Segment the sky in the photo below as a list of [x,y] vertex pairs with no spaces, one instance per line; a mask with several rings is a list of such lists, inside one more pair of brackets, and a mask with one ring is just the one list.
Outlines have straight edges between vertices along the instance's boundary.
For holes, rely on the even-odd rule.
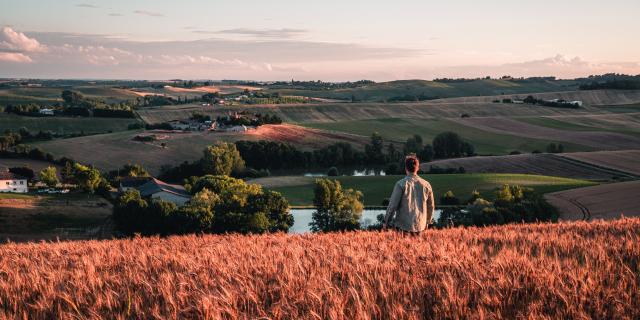
[[0,0],[0,77],[110,79],[166,79],[321,80],[328,81],[421,79],[498,76],[553,76],[571,78],[612,72],[640,75],[640,0],[595,1],[591,0],[451,0],[445,1],[411,0],[378,1],[350,0],[298,1],[292,0],[182,0],[178,1],[152,0],[103,1],[85,0]]

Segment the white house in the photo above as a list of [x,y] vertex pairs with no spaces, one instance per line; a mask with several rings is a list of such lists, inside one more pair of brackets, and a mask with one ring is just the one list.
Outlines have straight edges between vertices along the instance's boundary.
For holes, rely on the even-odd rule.
[[581,107],[583,106],[583,102],[581,101],[577,101],[578,100],[574,101],[571,101],[570,104],[572,104],[576,106]]
[[0,192],[28,193],[28,182],[27,178],[17,175],[8,171],[0,172]]
[[41,109],[40,108],[39,113],[43,115],[48,115],[53,116],[54,114],[54,110],[52,109],[43,108],[45,109]]
[[244,132],[248,131],[248,128],[244,125],[237,125],[225,129],[225,131],[230,132]]
[[190,200],[191,196],[182,186],[169,184],[152,177],[149,181],[142,185],[135,188],[139,191],[141,196],[145,198],[158,199],[174,203],[180,207]]

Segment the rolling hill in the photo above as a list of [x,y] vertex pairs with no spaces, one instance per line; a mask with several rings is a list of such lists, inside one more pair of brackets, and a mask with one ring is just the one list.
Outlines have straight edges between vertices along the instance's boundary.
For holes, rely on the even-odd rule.
[[403,80],[375,83],[354,88],[327,90],[288,89],[274,88],[268,90],[286,95],[292,95],[334,99],[350,100],[354,98],[359,101],[386,101],[396,99],[411,99],[411,97],[423,96],[427,98],[444,98],[470,96],[489,96],[505,94],[517,94],[537,92],[566,91],[578,89],[575,81],[565,80],[513,80],[479,79],[478,80],[446,82],[422,80]]

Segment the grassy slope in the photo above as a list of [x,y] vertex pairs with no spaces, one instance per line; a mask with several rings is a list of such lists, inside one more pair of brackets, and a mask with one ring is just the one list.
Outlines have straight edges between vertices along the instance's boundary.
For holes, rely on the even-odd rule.
[[129,91],[108,86],[102,85],[82,85],[84,86],[68,87],[64,86],[60,87],[36,87],[10,88],[0,89],[0,106],[11,104],[38,103],[41,104],[50,104],[62,101],[61,96],[62,91],[68,89],[80,92],[86,97],[105,100],[110,103],[136,99],[137,95]]
[[[640,128],[632,126],[626,128],[615,124],[615,123],[599,121],[596,119],[590,120],[594,124],[599,124],[602,126],[598,126],[576,123],[572,123],[570,118],[566,118],[563,120],[545,117],[523,117],[516,120],[521,121],[531,124],[556,129],[575,131],[591,131],[614,132],[625,134],[640,135]],[[585,119],[581,119],[582,123],[586,121]]]
[[20,116],[12,114],[7,114],[1,111],[0,116],[0,128],[5,129],[17,130],[25,126],[30,132],[45,131],[49,130],[54,132],[67,134],[72,133],[78,133],[82,131],[86,133],[104,133],[110,131],[120,131],[127,130],[128,125],[137,121],[134,119],[108,118],[97,118],[93,117],[89,118],[75,117],[34,117]]
[[[579,187],[594,185],[595,183],[582,180],[554,177],[536,175],[514,174],[445,174],[441,175],[421,175],[432,184],[437,200],[447,191],[451,190],[462,199],[468,198],[473,190],[479,190],[486,199],[493,199],[492,191],[497,187],[505,184],[529,186],[533,187],[541,194]],[[402,178],[402,176],[372,176],[368,177],[336,177],[342,183],[344,188],[352,188],[364,192],[364,201],[366,205],[380,205],[384,199],[389,197],[396,181]],[[270,184],[269,189],[280,192],[287,198],[292,205],[312,205],[313,191],[315,178],[307,177],[295,177],[293,183],[287,183],[286,179],[281,179],[280,185]],[[269,183],[269,178],[254,181],[260,183]]]
[[[438,134],[445,131],[452,131],[457,133],[475,146],[477,154],[507,154],[512,151],[517,150],[524,152],[530,152],[536,150],[544,151],[551,141],[519,137],[488,132],[463,125],[444,119],[402,119],[392,118],[384,119],[349,121],[322,123],[307,123],[303,125],[315,128],[359,134],[369,136],[374,131],[379,133],[383,138],[402,142],[415,134],[421,135],[425,143],[429,143]],[[592,151],[589,147],[573,144],[563,143],[568,151]]]
[[358,232],[305,235],[219,236],[207,235],[98,241],[0,245],[0,292],[1,314],[10,319],[25,317],[36,319],[70,318],[257,319],[371,319],[474,318],[480,315],[491,319],[638,319],[640,315],[638,284],[640,280],[640,219],[627,219],[610,222],[514,225],[485,228],[461,228],[429,231],[419,237],[409,237],[393,232]]
[[404,80],[378,83],[361,87],[349,89],[327,90],[281,89],[269,89],[272,91],[287,95],[298,95],[325,98],[340,99],[351,99],[352,96],[361,101],[383,101],[390,98],[408,95],[423,95],[443,98],[448,97],[479,96],[522,93],[541,92],[564,91],[576,89],[572,81],[541,81],[519,82],[504,80],[482,80],[468,82],[446,83],[422,80]]
[[104,199],[97,196],[82,194],[24,194],[0,193],[0,240],[10,239],[15,241],[34,240],[49,240],[54,239],[58,236],[63,238],[67,235],[56,233],[56,228],[94,228],[102,225],[111,214],[111,205]]

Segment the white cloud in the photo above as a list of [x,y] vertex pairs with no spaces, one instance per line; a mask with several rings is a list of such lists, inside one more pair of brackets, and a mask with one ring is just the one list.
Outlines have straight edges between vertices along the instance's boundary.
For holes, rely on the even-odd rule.
[[258,29],[238,28],[231,29],[216,31],[198,30],[192,31],[195,33],[205,34],[236,35],[247,36],[259,38],[270,38],[274,39],[281,38],[292,38],[300,36],[308,32],[307,30],[301,29],[288,28],[274,29]]
[[29,63],[33,62],[31,58],[21,53],[9,52],[0,52],[0,61],[3,62],[25,63]]
[[135,14],[144,15],[152,17],[164,17],[165,15],[161,13],[151,11],[143,10],[136,10],[132,12]]
[[75,5],[77,6],[76,7],[89,8],[96,9],[101,7],[91,4],[84,3],[80,3]]
[[20,52],[45,52],[47,48],[39,43],[36,39],[30,38],[23,33],[15,31],[10,26],[6,26],[1,29],[0,35],[0,49],[10,50]]

